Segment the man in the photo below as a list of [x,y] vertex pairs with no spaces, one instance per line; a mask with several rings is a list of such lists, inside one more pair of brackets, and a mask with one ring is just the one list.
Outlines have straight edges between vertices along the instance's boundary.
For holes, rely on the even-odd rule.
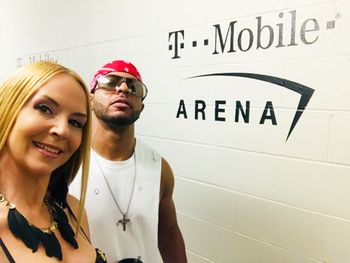
[[[135,138],[134,122],[138,119],[144,107],[143,101],[147,94],[147,90],[138,71],[134,65],[126,61],[116,60],[103,66],[95,75],[91,84],[93,119],[92,146],[89,181],[85,206],[88,216],[93,244],[103,250],[106,254],[108,262],[118,262],[128,258],[139,259],[131,262],[151,263],[160,262],[159,251],[163,262],[179,263],[187,262],[184,242],[177,222],[175,208],[172,197],[174,185],[174,178],[170,165],[157,152]],[[74,187],[80,183],[75,181],[72,188],[74,194]]]

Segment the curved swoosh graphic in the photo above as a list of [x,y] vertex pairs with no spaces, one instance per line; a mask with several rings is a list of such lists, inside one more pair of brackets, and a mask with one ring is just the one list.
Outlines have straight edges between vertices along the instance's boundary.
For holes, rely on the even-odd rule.
[[314,89],[299,83],[285,79],[273,76],[251,73],[211,73],[213,74],[196,75],[198,76],[189,77],[189,79],[193,78],[206,77],[219,76],[234,77],[238,77],[249,78],[258,80],[271,83],[288,89],[300,94],[301,96],[300,100],[290,128],[287,136],[286,141],[287,141],[292,132],[295,127],[312,96],[314,91]]

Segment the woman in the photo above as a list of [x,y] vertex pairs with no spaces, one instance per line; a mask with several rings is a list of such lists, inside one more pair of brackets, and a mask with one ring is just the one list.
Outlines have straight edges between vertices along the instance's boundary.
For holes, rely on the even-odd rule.
[[[90,144],[91,122],[89,95],[82,79],[74,72],[58,64],[46,62],[36,62],[19,69],[15,74],[8,78],[0,88],[0,262],[106,262],[102,253],[91,246],[87,237],[82,229],[88,230],[86,216],[83,210],[87,180]],[[80,202],[67,195],[67,187],[74,177],[82,164],[82,192]],[[77,208],[77,220],[73,220],[72,211],[66,207]]]

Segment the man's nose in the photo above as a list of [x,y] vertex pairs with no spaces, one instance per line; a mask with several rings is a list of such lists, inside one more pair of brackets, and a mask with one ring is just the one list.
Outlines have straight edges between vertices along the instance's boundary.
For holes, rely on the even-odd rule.
[[126,79],[125,78],[121,80],[115,88],[116,89],[116,93],[122,93],[129,94],[130,92],[130,90],[126,82]]

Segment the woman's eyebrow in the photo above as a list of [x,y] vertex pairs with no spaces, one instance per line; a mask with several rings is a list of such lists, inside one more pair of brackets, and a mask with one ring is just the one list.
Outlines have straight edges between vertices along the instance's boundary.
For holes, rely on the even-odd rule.
[[43,95],[43,97],[44,97],[54,104],[56,105],[54,106],[59,106],[59,103],[54,100],[54,99],[47,95]]

